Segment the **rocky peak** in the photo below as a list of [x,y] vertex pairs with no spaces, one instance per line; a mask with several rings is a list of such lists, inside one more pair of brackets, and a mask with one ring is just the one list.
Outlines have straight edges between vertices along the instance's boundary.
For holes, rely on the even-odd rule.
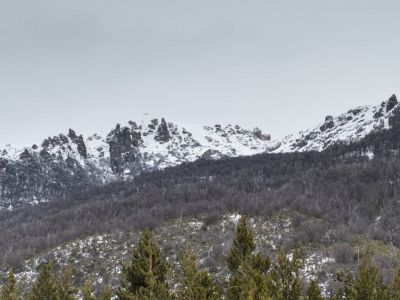
[[271,136],[267,134],[264,134],[261,129],[260,129],[257,127],[253,129],[253,134],[254,132],[255,137],[263,141],[269,141],[271,140]]
[[123,127],[119,124],[117,124],[115,129],[111,131],[107,138],[107,143],[109,144],[110,158],[110,162],[113,172],[117,174],[121,174],[125,169],[125,164],[134,162],[136,157],[136,149],[139,145],[140,141],[140,135],[133,131],[129,128],[125,126]]
[[398,103],[396,95],[393,94],[388,100],[386,104],[386,112],[388,112],[394,108]]
[[[85,144],[84,139],[82,135],[78,136],[77,135],[74,130],[70,129],[69,130],[68,137],[70,138],[72,142],[76,144],[78,153],[84,158],[87,158],[88,156],[87,149]],[[68,143],[68,138],[64,136],[63,137],[63,141],[64,139],[65,143]]]
[[163,117],[161,120],[161,124],[159,125],[157,129],[157,133],[154,138],[155,140],[159,142],[164,143],[168,142],[170,138],[170,133],[168,129],[168,125],[165,119]]
[[156,118],[157,119],[152,119],[148,125],[148,129],[149,128],[154,131],[158,125],[159,123],[158,119]]
[[333,116],[329,115],[325,117],[325,122],[320,128],[320,129],[322,132],[327,130],[328,129],[333,128],[335,125],[334,121]]
[[73,129],[69,129],[68,137],[72,140],[76,139],[77,137],[76,133]]
[[347,143],[361,139],[371,132],[388,128],[398,119],[400,119],[397,115],[400,115],[398,102],[394,94],[386,101],[376,106],[365,106],[352,109],[336,117],[331,116],[327,116],[324,123],[315,128],[302,131],[297,134],[286,137],[274,151],[275,152],[310,151],[321,151],[333,144],[338,142]]

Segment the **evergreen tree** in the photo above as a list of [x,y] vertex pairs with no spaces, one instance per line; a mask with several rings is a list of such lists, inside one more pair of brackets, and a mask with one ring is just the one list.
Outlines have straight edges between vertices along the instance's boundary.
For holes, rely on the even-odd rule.
[[293,252],[291,259],[288,258],[286,251],[282,248],[279,253],[274,267],[271,273],[272,279],[271,284],[271,288],[273,295],[273,299],[292,300],[297,300],[301,298],[302,286],[302,281],[300,275],[300,271],[303,264],[303,258],[304,256],[302,252],[298,247]]
[[181,263],[182,271],[183,274],[178,292],[178,298],[183,300],[188,299],[205,300],[207,299],[212,300],[221,299],[220,289],[214,283],[209,273],[206,270],[200,271],[197,268],[195,256],[190,249],[184,256]]
[[321,300],[325,299],[322,297],[321,291],[316,281],[315,280],[311,280],[309,284],[309,286],[307,290],[307,300]]
[[77,291],[73,284],[73,275],[72,268],[68,265],[63,271],[61,275],[57,280],[57,287],[58,299],[61,300],[74,300],[76,295]]
[[232,274],[231,274],[228,285],[227,294],[227,299],[269,299],[269,289],[268,289],[270,278],[268,274],[270,266],[270,262],[268,258],[264,258],[260,254],[254,255],[255,246],[253,234],[252,230],[247,224],[245,217],[241,217],[236,229],[235,235],[230,253],[227,259],[228,266]]
[[33,285],[28,297],[29,300],[58,300],[58,288],[53,271],[53,263],[49,262],[44,264],[40,267],[40,271],[38,276],[36,280]]
[[386,287],[383,282],[382,278],[377,267],[372,264],[372,253],[367,253],[363,258],[361,262],[355,279],[354,284],[355,300],[381,300],[388,299],[388,292]]
[[93,281],[91,277],[90,278],[86,280],[82,288],[81,292],[82,296],[82,300],[95,300],[97,299],[93,296],[94,294],[93,285]]
[[2,287],[1,291],[0,292],[0,300],[17,300],[18,298],[17,294],[16,281],[13,271],[11,270],[8,274],[7,280],[6,282]]
[[227,259],[228,266],[231,272],[235,272],[242,264],[244,260],[252,255],[254,250],[255,250],[255,246],[253,232],[247,224],[246,217],[242,216],[240,219],[236,229],[236,231],[232,246],[229,255]]
[[154,240],[152,231],[146,229],[142,234],[138,245],[133,249],[132,256],[130,263],[122,265],[122,273],[124,277],[121,286],[117,294],[120,300],[142,299],[167,299],[171,298],[167,282],[167,275],[169,272],[170,268],[164,257],[162,252]]
[[[239,268],[236,273],[231,276],[227,292],[227,299],[260,300],[266,300],[271,299],[271,293],[269,288],[270,284],[270,277],[267,270],[263,271],[259,268],[255,267],[254,260],[246,260]],[[265,260],[268,266],[269,266],[269,261]]]
[[336,297],[338,299],[361,300],[382,300],[389,299],[389,291],[384,283],[377,267],[372,264],[372,260],[373,254],[368,250],[361,260],[358,270],[354,277],[351,272],[339,272],[337,277],[338,281],[342,283],[342,287],[338,289]]

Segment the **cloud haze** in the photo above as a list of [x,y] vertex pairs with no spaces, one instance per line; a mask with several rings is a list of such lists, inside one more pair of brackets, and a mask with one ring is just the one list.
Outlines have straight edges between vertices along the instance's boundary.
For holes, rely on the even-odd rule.
[[34,0],[0,0],[0,144],[38,142],[45,136],[65,132],[70,126],[85,134],[108,129],[117,122],[125,122],[144,112],[148,112],[183,122],[211,124],[233,121],[246,126],[258,126],[277,137],[311,126],[321,121],[326,114],[338,114],[356,105],[377,104],[399,90],[400,44],[400,1],[391,1],[307,0],[303,1],[173,0]]

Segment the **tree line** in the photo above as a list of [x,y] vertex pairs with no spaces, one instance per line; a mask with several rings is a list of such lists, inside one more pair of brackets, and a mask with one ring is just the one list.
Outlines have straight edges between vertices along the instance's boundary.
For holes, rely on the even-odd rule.
[[38,276],[29,290],[23,294],[17,289],[17,281],[13,272],[9,272],[7,280],[0,290],[0,300],[74,300],[78,299],[89,300],[108,300],[112,299],[125,300],[208,300],[228,299],[259,300],[319,300],[328,299],[337,300],[341,299],[356,300],[400,300],[400,268],[391,283],[385,285],[377,267],[373,265],[371,251],[366,251],[363,255],[356,272],[344,271],[337,273],[338,288],[329,295],[323,295],[316,279],[312,277],[306,285],[301,273],[305,257],[300,247],[296,247],[292,252],[288,254],[283,247],[274,260],[264,256],[256,251],[253,231],[243,215],[238,223],[229,254],[225,260],[231,274],[225,279],[217,280],[208,271],[197,266],[194,250],[189,247],[181,260],[179,272],[174,272],[169,262],[155,240],[152,230],[143,230],[139,241],[132,250],[130,261],[122,263],[121,284],[113,290],[107,284],[100,293],[95,293],[93,286],[93,278],[88,278],[81,288],[74,286],[73,269],[67,266],[60,272],[55,272],[53,262],[41,264]]

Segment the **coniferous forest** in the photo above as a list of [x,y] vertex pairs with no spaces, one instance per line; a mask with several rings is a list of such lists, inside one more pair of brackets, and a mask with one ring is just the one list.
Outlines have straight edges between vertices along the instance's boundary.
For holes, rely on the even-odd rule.
[[180,261],[180,267],[178,272],[174,272],[156,241],[151,230],[144,230],[137,245],[132,249],[130,261],[122,262],[122,271],[120,284],[114,291],[107,285],[96,295],[93,289],[93,279],[89,276],[81,287],[74,286],[74,270],[68,266],[64,268],[59,272],[55,272],[53,262],[49,261],[41,265],[39,274],[31,288],[23,293],[18,289],[17,281],[13,272],[9,272],[7,279],[0,292],[0,300],[7,300],[27,299],[32,300],[72,300],[76,299],[91,300],[99,299],[103,300],[116,299],[126,300],[139,299],[152,299],[156,300],[173,299],[212,299],[259,299],[296,300],[305,299],[309,300],[338,299],[360,300],[371,299],[395,300],[400,298],[400,268],[390,284],[385,284],[378,268],[372,264],[372,252],[368,249],[361,255],[356,272],[342,271],[337,273],[338,288],[330,295],[322,295],[320,288],[315,279],[305,282],[301,275],[301,270],[304,260],[304,256],[301,247],[295,247],[291,253],[286,252],[284,248],[280,250],[275,258],[266,257],[255,251],[254,233],[243,215],[239,220],[229,254],[226,258],[226,263],[231,273],[224,281],[218,281],[206,270],[199,269],[196,262],[196,257],[189,245]]

